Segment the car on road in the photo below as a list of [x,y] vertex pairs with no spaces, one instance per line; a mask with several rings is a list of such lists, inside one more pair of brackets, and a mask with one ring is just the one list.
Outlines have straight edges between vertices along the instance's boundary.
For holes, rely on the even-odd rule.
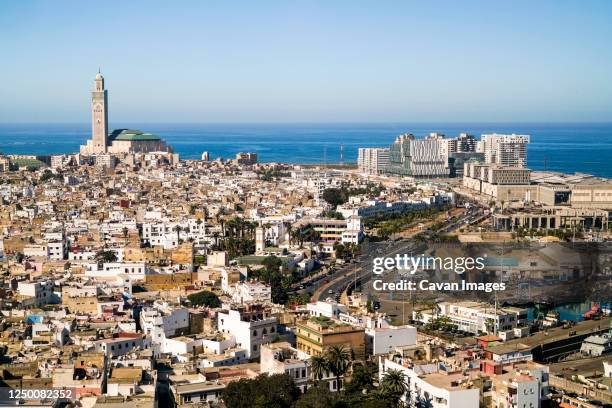
[[335,292],[331,289],[329,289],[328,292],[329,294],[333,294]]

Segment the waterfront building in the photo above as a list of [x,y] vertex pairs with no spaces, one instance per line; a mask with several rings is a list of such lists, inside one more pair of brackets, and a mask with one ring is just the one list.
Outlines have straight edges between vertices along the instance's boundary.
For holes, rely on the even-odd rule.
[[143,132],[139,130],[129,129],[115,129],[109,136],[111,144],[108,148],[108,152],[112,154],[128,154],[139,153],[162,152],[170,152],[172,151],[160,137],[154,134]]
[[444,302],[438,303],[436,313],[429,310],[424,310],[413,313],[413,318],[424,323],[428,323],[438,317],[445,317],[449,318],[451,323],[457,325],[458,329],[464,331],[475,334],[480,333],[489,333],[512,330],[518,326],[526,323],[527,315],[527,310],[510,308],[495,308],[492,304],[470,301],[465,301],[456,303]]
[[242,165],[253,165],[257,163],[257,154],[248,152],[246,153],[240,152],[236,154],[236,158],[235,159],[237,164]]
[[602,334],[589,336],[583,342],[580,350],[582,354],[590,357],[601,356],[612,352],[612,328],[610,332]]
[[431,138],[424,140],[418,140],[411,134],[403,134],[398,137],[390,147],[389,156],[389,165],[384,169],[384,173],[392,175],[403,176],[409,176],[417,178],[448,177],[450,173],[448,168],[447,161],[441,153],[440,141],[436,138]]
[[476,152],[477,141],[474,136],[467,133],[461,133],[457,138],[456,147],[457,145],[456,152],[459,153],[469,153]]
[[384,168],[389,165],[389,148],[358,148],[358,168],[361,173],[376,175],[381,174]]
[[164,141],[155,135],[137,130],[125,129],[118,129],[109,134],[108,125],[108,91],[105,87],[104,78],[99,71],[95,78],[91,97],[92,99],[92,137],[86,143],[79,148],[82,155],[116,154],[150,153],[148,152],[172,152],[172,149],[166,145]]
[[485,155],[485,163],[497,164],[505,166],[520,167],[524,167],[527,162],[527,145],[530,141],[530,135],[508,134],[483,134],[481,140],[483,143],[483,151]]

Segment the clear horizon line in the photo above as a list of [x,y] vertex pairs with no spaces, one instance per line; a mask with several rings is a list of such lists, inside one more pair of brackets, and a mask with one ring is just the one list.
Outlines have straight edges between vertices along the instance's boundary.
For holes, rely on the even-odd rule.
[[[133,122],[136,124],[167,125],[271,125],[382,125],[386,124],[391,125],[401,124],[426,125],[434,124],[453,125],[514,124],[561,125],[584,124],[612,124],[612,120],[600,121],[410,121],[405,121],[280,121],[276,122],[272,121],[264,121],[258,122],[254,121],[234,122],[178,121],[169,121],[165,122],[151,121]],[[20,122],[0,122],[0,126],[3,125],[84,125],[91,126],[91,122],[70,122],[66,121],[50,122],[35,121],[31,122]],[[124,124],[120,120],[119,124]]]

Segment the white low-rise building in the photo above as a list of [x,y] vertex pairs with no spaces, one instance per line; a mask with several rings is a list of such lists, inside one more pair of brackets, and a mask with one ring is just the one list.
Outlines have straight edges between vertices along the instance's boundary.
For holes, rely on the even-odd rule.
[[271,302],[271,287],[261,282],[253,281],[241,282],[236,284],[231,288],[229,293],[232,297],[232,301],[239,304],[246,303],[262,303]]
[[323,316],[329,318],[338,318],[341,313],[347,313],[347,307],[341,303],[330,301],[318,301],[315,303],[307,303],[306,308],[311,317],[319,317]]
[[176,336],[187,332],[189,328],[189,312],[187,308],[177,306],[173,306],[161,301],[156,301],[152,307],[145,307],[140,312],[140,322],[143,332],[151,338],[151,342],[157,344],[163,344],[164,340],[168,337]]
[[[469,377],[464,376],[462,372],[454,373],[439,372],[438,365],[434,363],[418,365],[406,362],[399,358],[381,357],[379,371],[380,381],[383,381],[385,373],[390,370],[396,370],[404,374],[406,382],[409,387],[410,392],[402,396],[402,402],[413,404],[419,401],[424,401],[430,406],[437,408],[475,408],[480,406],[480,389],[470,385]],[[476,378],[478,373],[473,374]]]
[[217,315],[219,331],[231,334],[235,336],[237,346],[243,348],[247,351],[248,358],[257,358],[260,354],[261,345],[272,341],[277,332],[277,321],[276,317],[272,317],[267,309],[260,305],[253,304],[251,305],[246,305],[225,311],[220,311]]
[[366,342],[366,352],[371,355],[377,355],[390,353],[395,349],[399,347],[416,345],[417,339],[417,329],[412,326],[404,325],[406,326],[392,326],[381,328],[369,328],[365,330]]
[[471,301],[455,302],[457,303],[443,302],[438,303],[436,311],[424,310],[413,313],[413,319],[426,323],[440,317],[445,317],[460,330],[475,334],[480,333],[490,333],[502,331],[512,330],[520,324],[525,324],[527,317],[527,310],[525,309],[496,307],[487,303]]

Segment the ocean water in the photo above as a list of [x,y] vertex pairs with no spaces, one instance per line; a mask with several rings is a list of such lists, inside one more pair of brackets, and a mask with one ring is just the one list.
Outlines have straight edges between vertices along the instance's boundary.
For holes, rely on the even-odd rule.
[[[404,123],[378,124],[133,124],[129,125],[113,124],[113,128],[130,127],[157,134],[164,139],[184,158],[200,158],[202,151],[208,151],[213,159],[217,157],[232,158],[238,152],[257,152],[261,162],[285,162],[310,164],[339,163],[342,148],[344,163],[356,162],[358,147],[389,146],[398,134],[409,132],[418,137],[423,137],[431,132],[440,132],[453,137],[465,131],[478,137],[483,133],[523,133],[531,135],[531,143],[528,147],[528,166],[533,169],[545,169],[569,173],[580,172],[612,178],[612,123],[603,124],[469,123]],[[35,154],[42,155],[77,152],[79,148],[90,137],[90,124],[0,124],[0,152],[7,154]]]

